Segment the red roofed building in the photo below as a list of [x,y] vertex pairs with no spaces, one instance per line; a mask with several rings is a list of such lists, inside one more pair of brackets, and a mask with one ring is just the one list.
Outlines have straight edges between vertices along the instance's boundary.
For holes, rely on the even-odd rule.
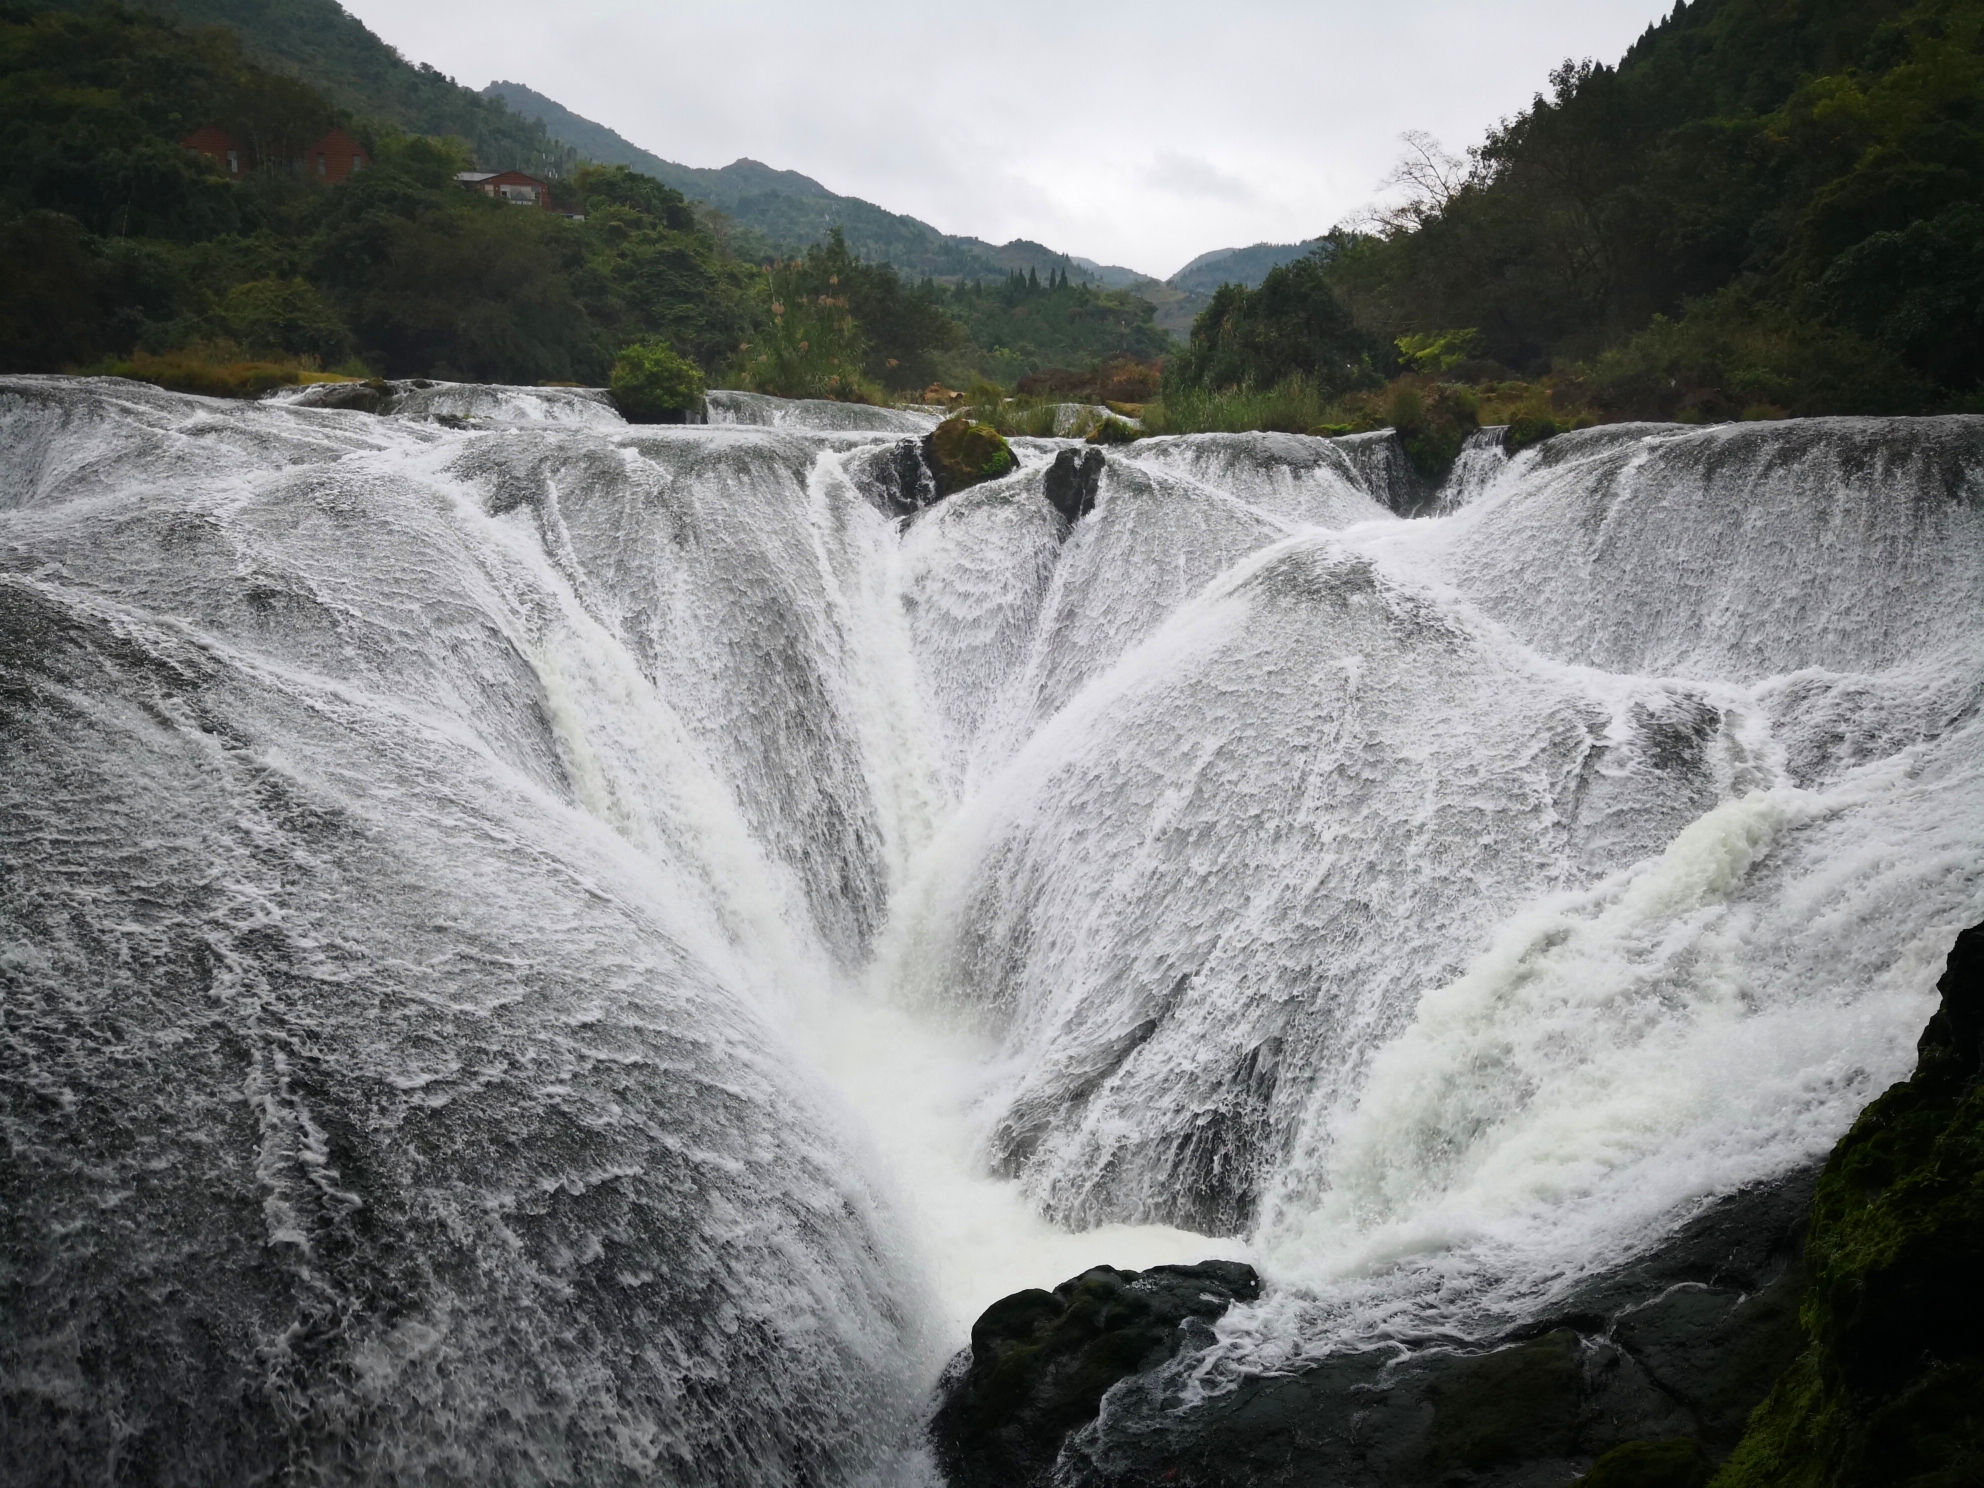
[[465,172],[457,174],[456,179],[460,184],[489,196],[518,205],[550,209],[550,189],[547,183],[518,171],[510,170],[499,172]]
[[359,142],[340,128],[334,128],[306,150],[303,163],[305,176],[327,184],[342,184],[354,174],[372,164],[369,155]]
[[217,162],[231,176],[240,177],[248,163],[246,153],[225,130],[209,124],[197,130],[181,141],[183,148]]

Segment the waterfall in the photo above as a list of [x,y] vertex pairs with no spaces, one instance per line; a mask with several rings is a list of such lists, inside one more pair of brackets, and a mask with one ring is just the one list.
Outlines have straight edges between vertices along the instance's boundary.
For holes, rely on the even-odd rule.
[[1435,510],[1445,513],[1458,510],[1483,494],[1508,465],[1507,441],[1509,430],[1508,425],[1493,425],[1477,429],[1468,435],[1435,500]]
[[299,394],[233,405],[106,379],[0,378],[0,727],[0,1130],[6,1432],[27,1462],[185,1482],[275,1474],[598,1482],[850,1483],[907,1473],[929,1384],[979,1308],[1089,1266],[1247,1256],[1269,1290],[1220,1322],[1205,1385],[1370,1339],[1494,1329],[1659,1239],[1711,1198],[1810,1161],[1909,1060],[1951,934],[1984,916],[1984,418],[1595,429],[1463,463],[1434,516],[1408,520],[1394,442],[1238,434],[1146,439],[1107,453],[1092,510],[1071,524],[1045,498],[1058,441],[1018,441],[1019,470],[925,509],[905,445],[931,416],[716,393],[708,426],[631,429],[586,390],[402,387],[385,417]]

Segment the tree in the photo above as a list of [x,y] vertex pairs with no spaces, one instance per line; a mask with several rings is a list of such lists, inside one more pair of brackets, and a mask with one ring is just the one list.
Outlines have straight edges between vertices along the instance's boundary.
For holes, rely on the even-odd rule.
[[1379,349],[1359,330],[1331,287],[1327,257],[1315,252],[1272,270],[1254,291],[1230,284],[1221,288],[1195,322],[1187,349],[1167,366],[1166,386],[1185,389],[1269,388],[1297,376],[1311,380],[1327,395],[1372,382]]

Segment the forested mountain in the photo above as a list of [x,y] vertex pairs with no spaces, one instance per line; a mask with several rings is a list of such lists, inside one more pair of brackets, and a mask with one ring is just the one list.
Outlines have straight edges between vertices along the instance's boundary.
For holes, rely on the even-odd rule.
[[[541,125],[463,87],[431,66],[409,62],[333,0],[125,0],[128,4],[189,26],[224,26],[239,36],[245,56],[270,72],[296,76],[338,107],[416,134],[467,141],[477,166],[486,169],[519,169],[539,175],[568,175],[581,161],[577,151],[551,137]],[[98,0],[57,0],[65,8],[88,11]]]
[[[0,370],[108,369],[209,391],[249,391],[322,371],[513,382],[602,381],[619,348],[659,337],[712,376],[769,391],[877,398],[922,390],[932,378],[1018,377],[1050,365],[1088,366],[1113,355],[1149,356],[1168,345],[1140,299],[1071,281],[1065,259],[1030,244],[986,251],[979,274],[949,289],[863,260],[831,223],[823,243],[760,264],[740,255],[680,191],[621,165],[582,165],[555,179],[556,212],[519,209],[463,189],[454,176],[472,162],[458,136],[430,137],[317,91],[297,74],[352,76],[402,105],[434,79],[377,45],[351,48],[352,68],[273,67],[230,26],[178,26],[155,8],[0,0],[0,142],[11,168],[0,180],[0,245],[12,272],[0,282]],[[370,162],[347,181],[320,180],[299,162],[334,127],[348,131]],[[507,110],[441,80],[429,98],[443,127],[462,98],[506,118]],[[263,20],[323,17],[316,0],[279,0],[257,12]],[[235,159],[196,154],[182,143],[196,129],[223,136]],[[1001,267],[1032,254],[1050,264],[1045,273]]]
[[[357,116],[291,76],[259,65],[227,28],[182,29],[151,13],[110,6],[76,9],[6,0],[0,4],[0,145],[11,165],[0,181],[0,247],[11,272],[0,280],[0,367],[56,371],[105,358],[178,358],[192,366],[270,363],[493,381],[602,380],[618,346],[661,335],[706,364],[723,365],[754,320],[755,272],[728,256],[678,192],[620,169],[580,168],[563,187],[586,220],[513,207],[464,190],[454,177],[468,162],[454,147]],[[306,147],[335,125],[356,133],[372,163],[340,185],[297,168]],[[224,130],[245,148],[239,174],[180,145],[199,126]]]
[[789,255],[824,240],[838,228],[850,250],[867,261],[890,263],[905,275],[955,282],[973,280],[1001,281],[1010,273],[1063,276],[1107,288],[1125,288],[1147,279],[1134,271],[1091,263],[1020,238],[999,246],[972,237],[947,234],[922,221],[831,190],[807,176],[744,158],[718,169],[688,167],[664,159],[520,83],[499,80],[483,90],[486,97],[503,101],[517,114],[541,122],[553,137],[593,161],[625,164],[721,211],[744,231],[739,248],[747,253],[761,242],[765,251]]
[[1219,249],[1200,255],[1167,279],[1164,283],[1181,290],[1208,296],[1224,284],[1234,283],[1250,289],[1258,286],[1270,270],[1300,258],[1312,251],[1321,239],[1293,244],[1258,243],[1244,248]]
[[1460,160],[1425,159],[1410,176],[1419,189],[1380,233],[1343,239],[1329,277],[1361,325],[1380,339],[1473,330],[1474,356],[1530,373],[1588,363],[1607,397],[1644,413],[1725,415],[1749,406],[1807,412],[1951,407],[1984,391],[1984,5],[1977,0],[1694,0],[1651,28],[1617,65],[1565,63],[1532,105]]
[[1346,390],[1402,372],[1501,395],[1518,375],[1582,417],[1712,418],[1984,408],[1984,0],[1693,0],[1648,30],[1618,63],[1565,62],[1530,106],[1459,158],[1418,135],[1396,178],[1408,190],[1373,230],[1334,232],[1307,261],[1274,270],[1256,290],[1223,289],[1199,320],[1171,381],[1200,389],[1267,387],[1292,374]]

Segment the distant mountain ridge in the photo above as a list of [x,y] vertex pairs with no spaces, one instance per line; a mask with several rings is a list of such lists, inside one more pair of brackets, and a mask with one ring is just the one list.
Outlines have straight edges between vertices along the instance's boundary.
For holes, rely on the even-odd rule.
[[[333,0],[128,0],[139,7],[189,25],[222,25],[238,33],[250,54],[266,65],[297,75],[344,107],[414,133],[462,138],[482,169],[516,168],[547,176],[563,176],[585,160],[626,165],[664,182],[730,219],[740,253],[798,253],[838,227],[859,257],[892,264],[908,277],[951,281],[1001,279],[1010,273],[1065,274],[1074,282],[1134,293],[1156,306],[1158,326],[1183,337],[1217,285],[1228,280],[1254,287],[1277,264],[1302,255],[1311,244],[1258,244],[1203,253],[1166,282],[1125,267],[1066,254],[1024,238],[1001,244],[943,232],[928,223],[834,191],[810,177],[744,157],[720,168],[695,168],[667,160],[519,82],[498,81],[477,92],[426,64],[412,63]],[[46,0],[53,8],[84,9],[100,0]]]
[[1309,254],[1319,240],[1314,239],[1292,244],[1257,243],[1243,248],[1218,249],[1200,255],[1171,276],[1166,283],[1188,292],[1210,293],[1226,283],[1237,283],[1248,289],[1257,288],[1271,270]]
[[836,226],[859,257],[890,263],[907,275],[948,280],[1003,278],[1008,272],[1065,273],[1070,279],[1109,288],[1129,288],[1154,281],[1136,271],[1067,255],[1022,238],[998,246],[973,237],[948,234],[918,219],[889,211],[863,199],[840,195],[808,176],[743,158],[721,168],[695,168],[666,160],[523,84],[497,80],[482,91],[485,98],[499,100],[518,115],[541,123],[551,137],[590,159],[607,164],[623,164],[647,174],[720,211],[741,227],[760,236],[772,252],[793,253],[821,240]]

